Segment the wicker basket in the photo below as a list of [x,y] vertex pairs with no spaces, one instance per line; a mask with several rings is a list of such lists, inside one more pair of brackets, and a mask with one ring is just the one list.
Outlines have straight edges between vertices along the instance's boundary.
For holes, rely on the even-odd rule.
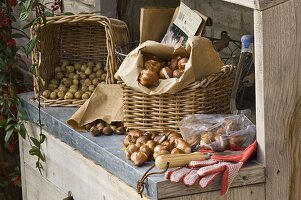
[[[47,24],[45,25],[35,26],[31,28],[32,37],[38,36],[39,42],[34,49],[32,55],[32,60],[34,64],[38,65],[39,73],[47,85],[51,79],[55,76],[55,68],[61,59],[66,59],[72,62],[86,62],[90,61],[95,62],[103,62],[107,68],[107,75],[106,84],[115,83],[114,75],[118,67],[116,57],[114,52],[115,46],[125,44],[129,42],[129,34],[127,26],[124,22],[118,20],[96,15],[72,15],[70,16],[59,16],[47,18]],[[41,104],[48,106],[79,106],[83,104],[85,100],[68,100],[58,99],[52,100],[41,97]],[[37,77],[34,77],[34,87],[35,95],[37,98],[39,89],[43,90],[44,88],[40,85],[38,83]]]
[[138,129],[148,131],[177,130],[179,131],[178,122],[186,116],[193,114],[226,113],[224,114],[230,113],[230,100],[234,78],[235,68],[231,65],[225,65],[219,73],[213,74],[201,81],[194,82],[181,91],[175,94],[149,95],[135,91],[126,86],[123,82],[120,82],[123,92],[124,126],[129,129]]

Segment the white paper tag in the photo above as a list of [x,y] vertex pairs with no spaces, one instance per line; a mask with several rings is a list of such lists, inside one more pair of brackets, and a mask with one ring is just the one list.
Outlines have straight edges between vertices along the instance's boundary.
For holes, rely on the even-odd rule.
[[176,18],[174,22],[174,24],[180,28],[186,35],[190,37],[195,35],[202,21],[202,18],[196,13],[186,5],[182,2],[181,2],[179,10]]

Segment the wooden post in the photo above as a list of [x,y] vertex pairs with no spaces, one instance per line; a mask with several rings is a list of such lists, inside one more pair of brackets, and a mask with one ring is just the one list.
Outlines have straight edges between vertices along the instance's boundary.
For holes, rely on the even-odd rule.
[[[20,161],[20,169],[22,177],[21,179],[22,183],[22,198],[23,200],[27,200],[27,191],[26,182],[24,177],[26,176],[25,174],[25,170],[24,155],[23,142],[22,144],[23,139],[20,135],[19,138],[19,145]],[[25,153],[27,153],[26,151]]]
[[301,140],[301,36],[301,4],[299,0],[291,0],[262,11],[254,10],[255,35],[256,73],[257,126],[259,146],[259,153],[261,161],[266,164],[266,200],[272,200],[301,199],[301,186],[300,182],[301,176],[301,148],[300,144]]

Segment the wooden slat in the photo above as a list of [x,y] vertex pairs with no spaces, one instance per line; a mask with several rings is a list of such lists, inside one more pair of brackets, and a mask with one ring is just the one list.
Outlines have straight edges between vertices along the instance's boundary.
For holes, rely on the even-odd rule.
[[62,191],[57,187],[43,177],[31,167],[26,164],[25,165],[25,170],[26,172],[25,177],[22,177],[27,186],[27,193],[28,199],[33,200],[63,200],[61,199],[68,197],[67,192]]
[[[22,139],[19,135],[19,146],[20,162],[20,168],[22,177],[26,176],[24,162],[24,157],[23,144]],[[27,200],[27,186],[24,178],[21,178],[22,186],[22,198],[23,200]]]
[[208,192],[200,194],[195,195],[185,196],[173,198],[168,198],[164,200],[264,200],[265,198],[264,194],[265,196],[264,184],[257,184],[255,185],[248,186],[242,187],[238,187],[230,189],[227,195],[222,197],[218,191],[212,192]]
[[[162,182],[158,184],[158,198],[167,198],[186,195],[192,194],[203,193],[216,190],[220,190],[220,180],[217,180],[215,183],[206,188],[202,189],[197,185],[195,186],[186,186],[182,184],[174,183],[172,183],[169,181]],[[231,185],[231,187],[235,187],[248,185],[252,184],[263,183],[265,180],[265,176],[264,167],[261,165],[257,164],[257,165],[246,167],[241,169],[238,176]]]
[[300,135],[301,129],[301,62],[301,42],[300,33],[301,23],[300,19],[301,15],[301,7],[300,0],[291,0],[262,12],[258,11],[254,11],[255,25],[256,77],[257,111],[257,127],[258,137],[260,144],[260,151],[261,159],[265,162],[267,178],[266,181],[266,200],[272,200],[279,199],[283,200],[290,199],[301,199],[301,163],[300,159],[301,155],[301,139]]
[[[111,199],[123,199],[124,195],[131,197],[131,199],[141,199],[133,188],[127,185],[102,168],[91,161],[83,157],[79,152],[75,151],[67,145],[46,132],[43,132],[46,134],[47,138],[46,144],[43,145],[43,151],[46,156],[46,162],[44,165],[44,177],[65,192],[69,190],[73,192],[74,196],[80,198],[78,199],[92,198],[98,195],[102,195]],[[158,198],[165,198],[173,196],[179,196],[215,190],[219,190],[221,188],[217,184],[209,187],[202,191],[201,191],[199,187],[189,187],[189,189],[183,185],[170,183],[169,181],[158,183]],[[238,177],[231,186],[241,186],[251,184],[261,183],[265,181],[264,174],[264,167],[255,163],[251,163],[248,167],[242,169]],[[26,163],[34,169],[36,158],[26,153],[24,155],[24,159]],[[26,127],[29,133],[37,137],[38,132],[37,127],[27,124]],[[27,140],[23,140],[23,144],[24,152],[28,152],[29,148],[29,144]],[[115,189],[119,189],[119,193],[115,194]],[[80,191],[85,187],[85,191]],[[99,190],[99,188],[103,188],[103,190]]]
[[[44,170],[42,175],[50,182],[63,191],[71,191],[75,199],[95,199],[96,197],[100,199],[121,200],[132,199],[130,200],[141,199],[135,190],[107,171],[103,168],[84,157],[78,152],[73,149],[69,146],[45,131],[44,132],[47,138],[46,142],[42,147],[46,157],[46,163],[43,163]],[[36,158],[25,153],[24,156],[25,163],[32,168],[38,173],[38,171],[35,167]],[[28,132],[36,137],[38,132],[38,127],[29,123],[25,125]],[[27,140],[23,140],[23,144],[24,152],[28,152],[30,147]],[[31,199],[29,195],[27,199]],[[145,196],[144,199],[148,199]]]

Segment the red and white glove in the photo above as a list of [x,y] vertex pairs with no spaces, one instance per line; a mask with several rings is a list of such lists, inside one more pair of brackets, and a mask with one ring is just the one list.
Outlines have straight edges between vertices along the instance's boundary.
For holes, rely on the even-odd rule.
[[256,151],[257,143],[255,141],[241,153],[233,155],[213,155],[211,159],[203,161],[191,161],[187,167],[172,169],[168,170],[165,174],[165,178],[169,179],[173,182],[182,182],[187,185],[192,185],[199,184],[203,188],[204,188],[211,184],[218,176],[222,175],[221,190],[221,195],[225,195],[228,190],[230,185],[238,174],[239,170],[243,165],[246,160]]

